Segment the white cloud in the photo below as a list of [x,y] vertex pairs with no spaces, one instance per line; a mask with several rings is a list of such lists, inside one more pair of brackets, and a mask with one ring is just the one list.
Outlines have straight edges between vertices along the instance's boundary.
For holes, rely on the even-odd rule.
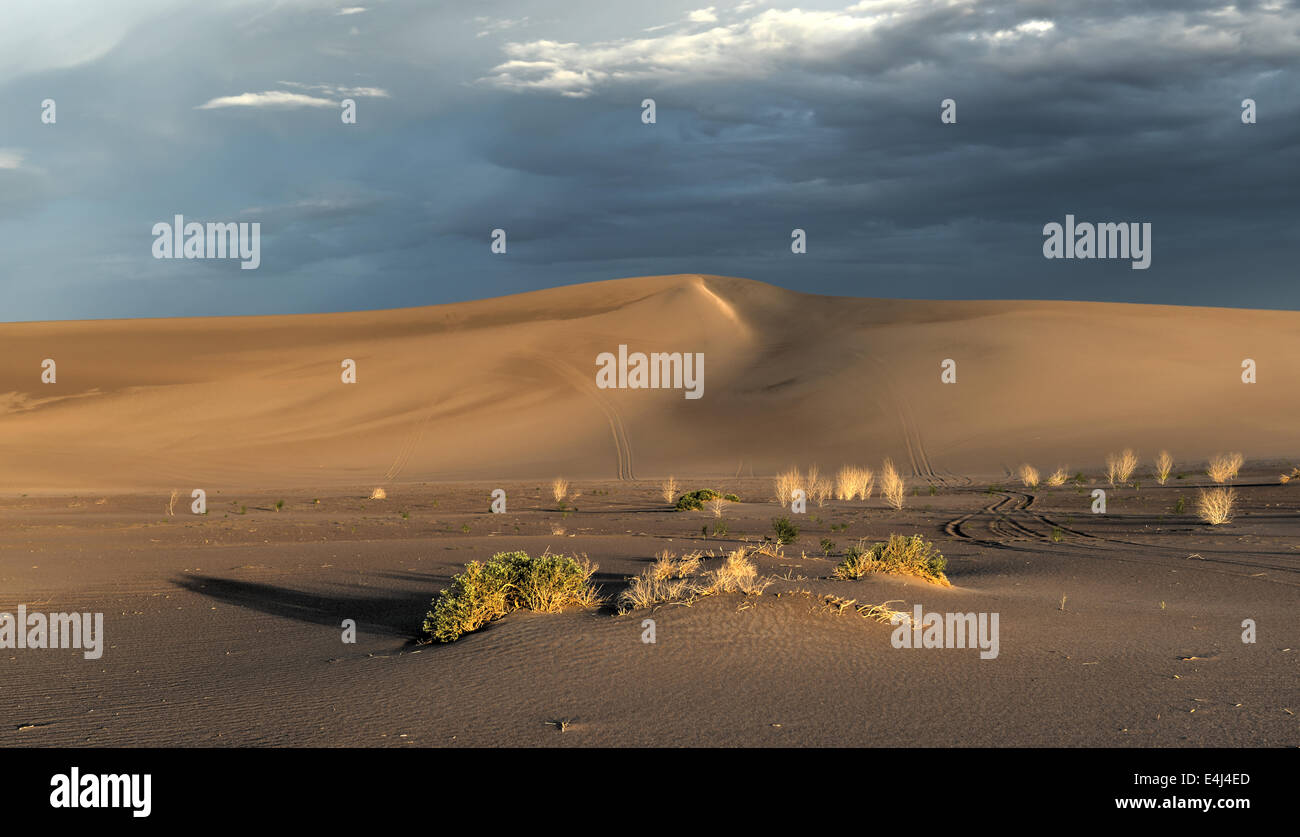
[[9,169],[17,169],[21,167],[25,154],[22,150],[16,149],[12,149],[0,148],[0,170]]
[[330,100],[303,94],[280,91],[267,91],[259,93],[245,93],[233,96],[213,98],[196,109],[213,109],[235,107],[273,108],[320,107],[333,107],[337,104]]
[[266,108],[335,107],[341,98],[390,98],[389,93],[381,88],[367,87],[351,87],[322,84],[307,84],[295,82],[278,82],[283,86],[292,87],[302,90],[308,90],[317,95],[279,90],[256,93],[248,92],[237,95],[213,98],[195,109],[213,109],[237,107]]
[[340,9],[336,12],[336,16],[346,16],[358,14],[368,11],[367,7],[346,7]]
[[718,19],[715,13],[715,7],[710,7],[691,11],[688,16],[689,21],[697,23],[708,23],[717,22]]
[[285,81],[278,81],[277,84],[298,89],[307,90],[324,95],[345,98],[390,98],[390,94],[382,88],[370,87],[353,87],[319,83],[313,84]]

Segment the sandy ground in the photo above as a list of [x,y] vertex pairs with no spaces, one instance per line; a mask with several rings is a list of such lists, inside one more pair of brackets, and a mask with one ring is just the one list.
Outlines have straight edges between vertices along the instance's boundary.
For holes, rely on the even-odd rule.
[[[165,496],[13,498],[0,504],[3,610],[104,610],[108,649],[101,660],[84,660],[77,650],[0,652],[0,746],[101,745],[598,745],[910,745],[1293,746],[1297,743],[1300,559],[1294,524],[1300,487],[1278,485],[1269,473],[1238,478],[1245,512],[1229,525],[1211,528],[1171,510],[1178,497],[1194,498],[1194,474],[1159,487],[1113,490],[1107,516],[1089,514],[1091,484],[1029,491],[1004,483],[919,485],[900,513],[878,500],[829,502],[795,518],[803,531],[782,560],[761,558],[760,569],[777,579],[762,597],[724,596],[620,616],[603,609],[553,615],[517,613],[447,646],[415,643],[430,597],[467,561],[510,549],[582,553],[599,562],[603,591],[613,595],[659,551],[726,550],[768,534],[778,509],[766,480],[727,480],[717,486],[754,500],[727,509],[728,536],[703,539],[711,513],[668,511],[653,484],[579,481],[569,513],[558,511],[543,483],[506,483],[510,512],[488,514],[490,485],[396,485],[383,502],[357,492],[226,493],[213,498],[208,516],[165,515]],[[895,649],[890,627],[826,607],[824,595],[929,611],[1000,613],[1000,654],[982,661],[975,649]],[[892,531],[933,537],[949,558],[950,589],[903,577],[871,576],[855,582],[832,579],[817,542],[829,536],[839,552],[860,538],[883,539]],[[343,644],[340,623],[349,617],[359,624],[357,644]],[[1241,621],[1257,622],[1259,642],[1243,644]],[[642,619],[656,620],[657,643],[642,643]]]
[[[1300,373],[1294,362],[1300,313],[1079,303],[882,301],[807,296],[740,279],[694,275],[621,280],[444,307],[320,316],[0,324],[0,611],[104,612],[108,647],[98,661],[68,650],[0,649],[0,745],[1109,745],[1118,746],[1297,745],[1300,632],[1300,484],[1276,479],[1295,462]],[[607,609],[550,615],[518,613],[448,646],[415,643],[429,600],[467,561],[514,549],[583,553],[601,565],[599,581],[611,596],[661,550],[722,550],[759,542],[779,514],[769,476],[788,465],[877,465],[888,455],[902,466],[913,494],[899,512],[874,499],[831,502],[798,518],[802,537],[759,568],[777,579],[762,597],[725,596],[618,617]],[[891,628],[827,606],[825,596],[932,611],[999,613],[1000,656],[982,661],[975,649],[894,649]],[[949,556],[950,589],[899,576],[835,581],[818,541],[884,540],[890,533],[925,534]],[[594,385],[596,355],[625,343],[633,351],[705,352],[704,398],[686,400],[680,390],[600,390]],[[1214,528],[1173,510],[1180,497],[1192,506],[1205,459],[1221,450],[1245,453],[1236,520]],[[703,537],[710,514],[669,510],[657,482],[672,472],[685,489],[714,486],[745,498],[726,512],[727,536]],[[1111,490],[1105,517],[1089,513],[1104,455],[1130,445],[1141,453],[1140,486]],[[1024,462],[1085,472],[1084,484],[1033,490],[1013,487],[1010,470]],[[1171,449],[1180,475],[1158,488],[1149,475],[1152,455]],[[573,480],[572,508],[557,510],[546,483],[561,474]],[[507,489],[509,513],[488,513],[490,490]],[[191,489],[207,490],[208,514],[189,513]],[[958,383],[940,383],[940,363],[956,360]],[[1255,360],[1259,383],[1241,383],[1242,359]],[[357,384],[340,382],[342,360],[356,360]],[[357,643],[342,643],[342,620],[357,620]],[[57,382],[41,383],[43,359],[57,361]],[[645,617],[656,620],[657,643],[640,641]],[[1242,643],[1244,619],[1256,620],[1258,642]]]

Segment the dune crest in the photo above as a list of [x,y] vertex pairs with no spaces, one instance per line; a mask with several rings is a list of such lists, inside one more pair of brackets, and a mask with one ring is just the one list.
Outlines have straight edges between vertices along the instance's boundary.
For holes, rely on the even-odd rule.
[[[1300,405],[1300,374],[1291,362],[1300,329],[1300,313],[1074,302],[936,302],[812,296],[732,277],[683,275],[615,280],[445,306],[321,315],[0,324],[0,446],[5,452],[3,493],[156,489],[177,486],[282,486],[541,477],[616,478],[774,472],[794,461],[836,464],[893,457],[903,470],[921,474],[1001,472],[1021,462],[1097,464],[1111,448],[1134,447],[1146,461],[1166,447],[1182,461],[1203,459],[1219,449],[1242,450],[1252,459],[1294,455],[1293,421]],[[638,352],[700,352],[707,358],[703,399],[686,400],[678,390],[596,388],[596,357],[621,345]],[[1246,357],[1257,362],[1259,384],[1242,384],[1239,369]],[[40,382],[44,358],[57,360],[57,383]],[[339,365],[353,358],[358,383],[343,384]],[[956,384],[939,380],[945,358],[956,363]]]

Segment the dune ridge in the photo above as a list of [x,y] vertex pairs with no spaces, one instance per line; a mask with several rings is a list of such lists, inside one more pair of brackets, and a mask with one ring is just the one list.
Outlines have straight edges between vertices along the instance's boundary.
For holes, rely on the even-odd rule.
[[[880,300],[807,295],[729,276],[679,275],[612,280],[452,305],[340,314],[0,324],[0,445],[5,461],[0,493],[123,491],[195,486],[281,487],[551,477],[618,479],[772,473],[796,461],[827,466],[892,458],[916,477],[1006,473],[1027,460],[1044,469],[1096,466],[1111,449],[1137,448],[1146,469],[1159,449],[1170,449],[1181,468],[1225,450],[1241,450],[1252,462],[1293,456],[1300,378],[1293,361],[1300,320],[1297,312],[1073,302]],[[686,400],[680,391],[596,389],[595,357],[624,343],[633,352],[703,352],[707,359],[703,398]],[[342,384],[339,365],[346,357],[357,361],[357,384]],[[957,363],[957,384],[940,383],[940,363],[948,357]],[[1258,365],[1258,384],[1241,383],[1241,361],[1249,357]],[[57,361],[57,383],[40,382],[44,358]]]

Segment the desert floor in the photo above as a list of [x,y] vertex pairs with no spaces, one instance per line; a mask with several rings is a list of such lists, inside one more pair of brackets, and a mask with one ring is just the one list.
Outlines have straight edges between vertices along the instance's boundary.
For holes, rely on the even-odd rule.
[[[86,661],[77,650],[0,650],[0,745],[556,746],[905,745],[1295,746],[1299,741],[1300,576],[1299,485],[1278,485],[1276,468],[1250,467],[1236,480],[1242,510],[1231,524],[1201,525],[1191,510],[1203,475],[1187,473],[1166,485],[1109,490],[1108,515],[1090,514],[1092,483],[1026,490],[1004,477],[914,479],[903,511],[889,510],[879,498],[811,505],[783,559],[759,558],[761,572],[778,578],[761,597],[723,596],[616,617],[609,609],[556,614],[516,613],[448,646],[416,643],[429,600],[465,562],[516,549],[584,554],[600,564],[599,581],[612,596],[660,550],[723,552],[771,533],[771,519],[782,515],[766,478],[682,480],[682,489],[708,487],[737,492],[747,501],[726,509],[727,536],[704,538],[712,513],[671,511],[654,481],[574,481],[569,511],[559,511],[544,482],[390,484],[387,500],[366,500],[370,488],[210,493],[207,516],[192,515],[184,495],[168,517],[166,493],[0,497],[0,610],[103,611],[107,641],[102,659]],[[827,595],[905,609],[1000,613],[1000,656],[983,661],[974,649],[895,649],[890,627],[826,605]],[[835,581],[817,543],[829,536],[839,552],[859,539],[882,540],[894,532],[931,537],[949,558],[950,589],[895,575]],[[506,488],[509,513],[489,514],[489,492]],[[340,623],[350,617],[359,627],[356,644],[343,644]],[[656,620],[657,643],[640,641],[645,617]],[[1255,645],[1241,642],[1246,618],[1259,626]]]

